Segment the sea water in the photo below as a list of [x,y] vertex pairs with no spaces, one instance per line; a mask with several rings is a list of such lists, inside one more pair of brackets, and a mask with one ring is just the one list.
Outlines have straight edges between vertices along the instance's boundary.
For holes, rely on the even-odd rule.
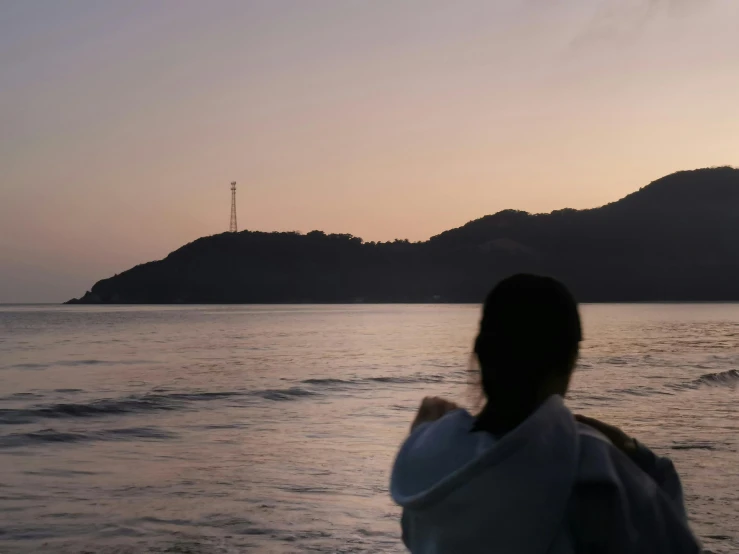
[[[0,552],[125,553],[152,552],[204,553],[257,552],[402,552],[398,510],[388,497],[389,468],[423,395],[442,395],[475,409],[481,399],[470,373],[470,351],[479,315],[479,305],[354,305],[350,306],[270,306],[116,307],[0,306]],[[675,462],[683,480],[692,527],[711,553],[739,552],[739,305],[583,305],[585,342],[568,403],[576,411],[614,423]]]

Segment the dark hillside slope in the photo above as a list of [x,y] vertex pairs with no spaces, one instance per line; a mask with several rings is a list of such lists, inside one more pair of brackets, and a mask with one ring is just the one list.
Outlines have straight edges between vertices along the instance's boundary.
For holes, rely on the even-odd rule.
[[551,274],[564,280],[582,301],[700,301],[739,300],[739,170],[725,167],[675,173],[658,180],[619,201],[592,210],[559,210],[546,215],[506,210],[437,235],[426,242],[367,243],[350,235],[245,232],[204,237],[175,251],[161,261],[144,264],[96,284],[80,302],[127,303],[266,303],[289,302],[479,302],[495,281],[518,270]]

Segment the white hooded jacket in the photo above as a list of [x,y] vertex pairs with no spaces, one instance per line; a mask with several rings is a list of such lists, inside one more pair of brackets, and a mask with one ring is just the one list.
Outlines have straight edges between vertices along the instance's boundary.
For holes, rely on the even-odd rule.
[[464,410],[455,410],[437,421],[423,424],[416,428],[401,447],[393,468],[390,487],[392,498],[403,508],[402,525],[404,543],[413,554],[493,553],[497,554],[634,553],[699,553],[700,548],[687,524],[679,479],[670,461],[656,456],[640,444],[633,460],[618,450],[600,433],[576,421],[559,396],[552,396],[533,414],[515,429],[498,440],[487,432],[473,432],[475,418]]

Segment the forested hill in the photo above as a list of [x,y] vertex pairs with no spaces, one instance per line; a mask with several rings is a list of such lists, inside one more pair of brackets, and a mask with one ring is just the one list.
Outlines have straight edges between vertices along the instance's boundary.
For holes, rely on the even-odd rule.
[[96,283],[77,303],[221,303],[480,302],[493,284],[504,276],[521,271],[549,274],[561,278],[581,301],[706,301],[739,300],[739,169],[724,167],[680,172],[665,177],[616,202],[590,210],[565,209],[542,215],[508,210],[484,217],[417,243],[402,241],[382,243],[366,242],[350,235],[251,232],[228,233],[202,238],[180,248],[162,260],[139,265],[123,273]]

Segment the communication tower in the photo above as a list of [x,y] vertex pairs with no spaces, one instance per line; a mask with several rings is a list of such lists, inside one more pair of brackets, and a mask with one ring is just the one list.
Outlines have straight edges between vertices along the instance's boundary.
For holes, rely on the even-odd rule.
[[238,231],[237,226],[236,195],[236,182],[231,182],[231,206],[230,227],[229,232],[235,233]]

